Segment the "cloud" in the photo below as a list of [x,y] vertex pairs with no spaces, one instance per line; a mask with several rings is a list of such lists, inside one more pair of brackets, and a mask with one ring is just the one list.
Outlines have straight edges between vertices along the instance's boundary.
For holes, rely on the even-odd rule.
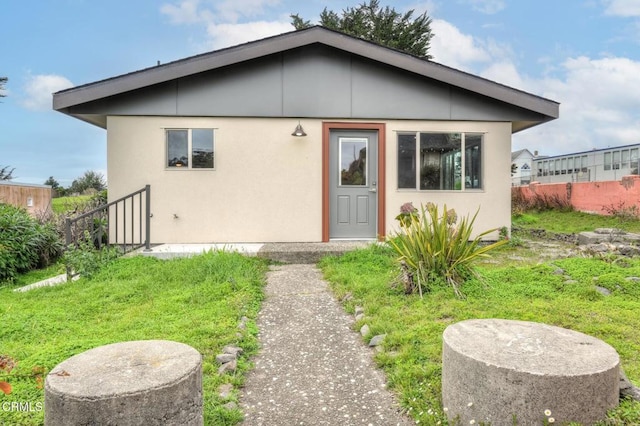
[[640,100],[630,88],[640,86],[640,62],[618,57],[595,59],[584,57],[567,58],[561,65],[562,76],[531,82],[537,86],[544,96],[561,102],[560,118],[551,123],[525,131],[520,135],[514,136],[514,145],[524,148],[539,150],[541,154],[554,155],[627,144],[637,143],[640,139]]
[[458,28],[444,20],[433,19],[431,26],[434,36],[431,41],[431,45],[430,52],[436,62],[455,68],[463,70],[469,70],[474,63],[483,62],[489,62],[491,57],[488,51],[482,47],[481,43],[469,35],[463,34]]
[[26,108],[33,111],[43,111],[52,109],[52,93],[72,87],[73,83],[63,76],[55,75],[34,75],[28,77],[27,81],[24,87],[24,92],[25,96],[19,102]]
[[513,136],[513,150],[527,148],[532,151],[536,150],[545,155],[555,155],[640,142],[640,100],[633,88],[640,87],[640,62],[626,57],[607,57],[595,58],[584,56],[569,56],[547,68],[546,73],[540,77],[527,75],[520,70],[515,60],[516,56],[508,45],[502,45],[466,34],[446,21],[434,20],[432,26],[436,35],[432,41],[432,53],[437,62],[473,73],[483,77],[560,103],[560,117],[553,121],[518,133]]
[[214,49],[222,48],[256,40],[294,30],[289,21],[258,21],[239,24],[209,24],[207,28],[207,32],[210,38],[209,45]]
[[280,0],[226,0],[222,1],[202,0],[181,0],[176,3],[162,5],[160,11],[169,17],[172,24],[204,24],[208,38],[204,43],[207,49],[218,49],[279,34],[293,30],[289,16],[283,16],[281,20],[265,21],[245,21],[264,14],[266,9],[280,4]]
[[640,2],[637,0],[603,0],[606,7],[605,12],[606,15],[620,16],[625,17],[640,17]]
[[470,3],[473,9],[485,14],[494,14],[499,12],[504,9],[506,5],[504,0],[466,0],[466,3]]

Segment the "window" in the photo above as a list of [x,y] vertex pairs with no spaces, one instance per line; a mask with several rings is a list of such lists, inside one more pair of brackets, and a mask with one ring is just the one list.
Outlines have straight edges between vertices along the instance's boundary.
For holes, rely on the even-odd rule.
[[573,167],[574,161],[573,157],[569,157],[568,159],[567,157],[567,172],[568,174],[572,174],[574,172]]
[[422,132],[418,133],[398,133],[398,188],[403,189],[436,190],[462,190],[464,181],[464,188],[471,189],[482,189],[482,149],[483,135],[476,133],[435,133]]
[[612,154],[611,152],[607,152],[605,153],[604,154],[604,170],[611,170],[612,164]]
[[561,167],[561,163],[560,159],[556,159],[555,162],[555,175],[559,175],[560,173]]
[[628,168],[629,166],[629,150],[622,150],[621,153],[621,167],[624,168]]
[[195,129],[166,129],[166,146],[167,158],[166,167],[171,168],[198,169],[214,169],[214,129],[197,128]]
[[581,171],[583,172],[587,172],[588,168],[588,157],[587,155],[583,155],[582,157],[581,155]]
[[613,154],[613,169],[617,170],[620,169],[620,151],[614,151]]
[[568,159],[564,158],[562,159],[561,160],[561,174],[566,174],[567,172],[567,160]]
[[549,163],[548,161],[544,161],[543,164],[543,176],[548,176],[549,174]]

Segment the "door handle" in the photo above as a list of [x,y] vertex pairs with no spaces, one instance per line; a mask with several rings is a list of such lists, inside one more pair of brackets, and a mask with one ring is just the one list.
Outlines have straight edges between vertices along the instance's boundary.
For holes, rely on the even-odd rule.
[[375,193],[376,191],[377,193],[376,182],[374,181],[372,182],[372,186],[369,190],[369,192]]

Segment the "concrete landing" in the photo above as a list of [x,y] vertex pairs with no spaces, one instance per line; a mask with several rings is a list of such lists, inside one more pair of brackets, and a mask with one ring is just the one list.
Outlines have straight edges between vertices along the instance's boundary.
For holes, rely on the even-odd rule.
[[200,244],[163,244],[152,247],[151,251],[139,250],[133,253],[147,256],[151,256],[163,259],[192,256],[212,250],[225,250],[237,252],[251,256],[257,256],[284,263],[303,264],[310,264],[317,263],[322,257],[330,255],[340,255],[352,250],[377,243],[373,241],[331,241],[329,242],[310,242],[296,243],[292,242],[276,243],[222,243]]

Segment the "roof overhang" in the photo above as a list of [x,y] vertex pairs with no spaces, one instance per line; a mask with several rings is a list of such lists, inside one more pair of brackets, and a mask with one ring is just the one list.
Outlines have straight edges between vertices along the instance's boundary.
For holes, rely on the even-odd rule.
[[338,49],[384,64],[411,72],[421,76],[531,111],[541,116],[540,121],[513,122],[512,129],[514,133],[559,117],[559,104],[554,101],[522,91],[452,68],[399,51],[322,27],[316,26],[305,30],[295,31],[171,62],[100,81],[60,91],[53,94],[53,109],[102,127],[106,126],[105,116],[74,114],[70,109],[75,106],[178,79],[298,48],[318,43]]

